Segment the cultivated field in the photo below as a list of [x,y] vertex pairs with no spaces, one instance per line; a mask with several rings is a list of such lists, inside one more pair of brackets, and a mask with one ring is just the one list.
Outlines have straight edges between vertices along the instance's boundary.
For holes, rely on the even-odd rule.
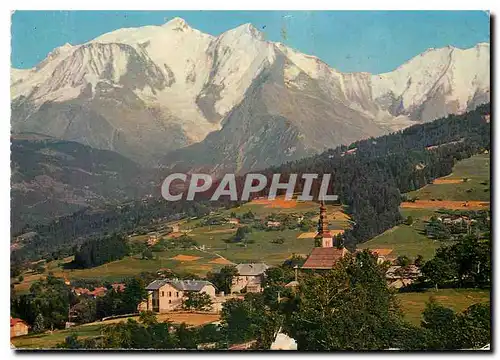
[[[419,199],[414,202],[401,202],[400,212],[404,218],[412,216],[413,222],[411,226],[403,224],[390,229],[367,242],[360,244],[358,248],[392,248],[394,256],[405,255],[413,258],[421,254],[427,260],[433,257],[437,248],[445,244],[445,243],[427,238],[423,233],[427,221],[434,215],[438,216],[437,211],[441,209],[458,210],[482,210],[490,208],[489,197],[485,198],[483,189],[490,186],[481,184],[485,182],[489,184],[490,168],[490,161],[489,154],[480,154],[458,162],[449,176],[435,180],[434,183],[418,190],[407,194],[410,198],[415,196]],[[465,191],[470,188],[474,190],[470,192]],[[466,183],[462,179],[467,179]]]
[[469,306],[475,303],[485,303],[490,302],[490,293],[488,290],[468,289],[442,289],[438,290],[430,290],[423,292],[399,293],[396,296],[399,300],[406,319],[416,325],[419,325],[421,320],[421,314],[425,308],[426,304],[432,296],[433,298],[444,306],[452,308],[455,311],[463,311]]
[[481,201],[464,201],[442,200],[417,200],[414,202],[401,202],[401,208],[428,209],[434,209],[467,210],[476,210],[487,209],[491,206],[489,202]]
[[[313,238],[316,232],[302,232],[298,230],[291,230],[287,229],[282,231],[268,230],[254,230],[246,236],[248,241],[246,245],[239,243],[227,243],[223,240],[230,238],[237,230],[236,225],[229,224],[205,226],[199,226],[202,218],[182,223],[182,230],[191,230],[189,234],[198,244],[205,246],[206,251],[221,255],[232,263],[245,262],[265,262],[271,265],[278,265],[295,253],[308,254],[314,246]],[[293,200],[287,201],[280,197],[274,200],[258,199],[237,208],[222,211],[216,215],[228,217],[234,212],[237,216],[251,211],[257,217],[264,217],[271,214],[304,214],[308,212],[318,213],[318,204],[314,202],[305,202]],[[327,205],[328,222],[332,233],[340,233],[349,226],[349,217],[343,213],[343,207],[339,206]],[[282,244],[272,243],[279,237],[284,240]],[[318,217],[314,216],[311,221],[316,222]]]
[[[317,233],[318,232],[304,232],[306,233],[302,233],[297,237],[300,239],[310,239],[315,237]],[[330,230],[330,232],[333,236],[344,233],[345,230],[341,229],[337,230]]]
[[[314,245],[313,235],[307,234],[301,237],[304,233],[298,230],[254,230],[247,235],[248,244],[234,243],[227,243],[223,240],[229,238],[237,231],[237,226],[232,224],[200,226],[202,219],[195,219],[172,223],[168,223],[164,225],[179,225],[181,229],[179,236],[185,233],[206,249],[204,251],[192,250],[175,250],[159,252],[154,252],[154,259],[148,260],[142,259],[141,255],[128,256],[120,260],[89,269],[67,270],[62,267],[63,263],[70,262],[72,258],[47,263],[45,273],[37,274],[25,273],[23,282],[15,285],[16,291],[27,292],[33,282],[46,276],[49,272],[53,272],[55,276],[71,279],[81,278],[90,279],[97,279],[115,282],[142,272],[155,272],[161,269],[169,269],[179,272],[192,273],[203,277],[208,271],[216,271],[224,266],[242,262],[265,262],[271,265],[279,265],[293,254],[309,254]],[[318,213],[318,204],[314,202],[286,201],[279,198],[273,201],[262,200],[245,204],[237,208],[220,211],[217,215],[230,218],[232,211],[239,215],[246,213],[250,210],[258,217],[264,217],[270,214],[304,214],[308,212]],[[327,205],[327,209],[331,228],[333,233],[340,232],[349,226],[348,218],[342,211],[343,207]],[[138,235],[133,237],[132,241],[147,242],[148,235]],[[282,244],[272,243],[278,237],[284,239]],[[293,207],[286,204],[295,203]]]
[[91,326],[80,326],[68,329],[55,331],[51,333],[35,334],[22,336],[11,339],[11,343],[15,348],[30,349],[47,349],[55,347],[58,344],[64,342],[65,338],[73,334],[77,335],[81,339],[91,337],[100,336],[102,325],[93,325]]
[[[24,279],[22,283],[15,285],[15,290],[21,292],[28,292],[32,283],[46,276],[49,272],[53,272],[55,276],[70,279],[80,278],[105,280],[110,282],[119,281],[126,277],[130,277],[146,271],[154,272],[160,269],[171,269],[180,272],[193,273],[199,275],[204,275],[209,271],[216,271],[224,266],[214,260],[220,261],[217,255],[195,250],[171,250],[173,251],[155,252],[152,260],[142,259],[140,255],[129,256],[122,259],[89,269],[80,269],[70,270],[61,268],[63,261],[54,261],[47,264],[45,273],[34,275],[28,273],[24,274]],[[72,261],[69,257],[66,262]]]

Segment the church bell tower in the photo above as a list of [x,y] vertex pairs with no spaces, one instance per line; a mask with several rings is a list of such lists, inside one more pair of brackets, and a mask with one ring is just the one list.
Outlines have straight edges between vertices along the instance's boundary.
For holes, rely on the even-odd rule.
[[328,229],[328,224],[326,212],[326,208],[323,200],[320,203],[320,211],[318,223],[318,231],[315,237],[316,245],[318,247],[328,248],[329,247],[333,247],[333,238],[331,234]]

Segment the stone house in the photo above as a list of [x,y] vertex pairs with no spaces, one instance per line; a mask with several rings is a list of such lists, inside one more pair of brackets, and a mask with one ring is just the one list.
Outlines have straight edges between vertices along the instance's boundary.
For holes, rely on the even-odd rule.
[[270,267],[264,263],[244,263],[236,266],[236,268],[238,275],[233,277],[231,289],[231,292],[241,292],[244,288],[248,292],[262,292],[262,282],[265,275],[265,271]]
[[214,303],[216,293],[216,289],[214,285],[208,281],[196,280],[160,279],[162,280],[156,280],[149,284],[146,288],[148,292],[148,299],[140,304],[138,308],[141,311],[149,310],[154,312],[161,313],[177,310],[181,309],[184,301],[189,292],[207,293]]

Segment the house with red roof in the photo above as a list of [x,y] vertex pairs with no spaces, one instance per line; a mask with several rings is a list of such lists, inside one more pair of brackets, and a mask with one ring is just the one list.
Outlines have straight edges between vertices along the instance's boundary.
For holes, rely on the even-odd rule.
[[28,333],[29,327],[27,323],[23,320],[19,318],[15,318],[11,317],[10,320],[10,338],[29,334]]

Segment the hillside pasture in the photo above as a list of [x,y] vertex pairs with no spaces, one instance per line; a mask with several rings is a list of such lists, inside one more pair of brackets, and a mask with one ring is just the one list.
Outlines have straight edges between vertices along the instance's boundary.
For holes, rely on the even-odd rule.
[[438,303],[444,306],[452,308],[455,311],[462,311],[471,305],[477,303],[490,303],[490,293],[488,290],[470,289],[445,289],[433,290],[435,289],[422,292],[416,292],[398,293],[396,296],[404,313],[404,316],[407,320],[416,325],[420,325],[421,319],[421,315],[425,308],[426,303],[429,302],[432,296]]
[[435,254],[436,250],[444,243],[438,241],[429,239],[424,235],[420,233],[420,229],[416,226],[409,226],[403,224],[390,229],[370,240],[357,246],[361,249],[393,248],[392,256],[407,256],[414,259],[417,255],[422,255],[427,260],[431,259]]
[[421,200],[442,199],[458,201],[480,201],[485,202],[490,201],[491,193],[490,184],[490,163],[491,161],[490,154],[479,154],[460,161],[455,165],[451,174],[442,178],[435,179],[433,183],[415,191],[407,193],[407,197],[416,198]]
[[171,251],[157,252],[154,253],[154,259],[142,259],[141,255],[127,256],[122,259],[92,268],[86,269],[65,269],[56,265],[55,262],[50,262],[45,273],[36,275],[30,274],[25,274],[23,282],[19,284],[15,285],[15,290],[21,292],[27,292],[34,281],[47,277],[46,276],[50,270],[55,276],[69,279],[69,280],[78,278],[89,279],[98,279],[106,281],[115,282],[121,281],[125,278],[134,276],[142,272],[155,272],[161,269],[170,269],[177,272],[192,273],[203,277],[209,271],[215,271],[224,266],[210,261],[216,259],[216,255],[196,250],[169,250]]

